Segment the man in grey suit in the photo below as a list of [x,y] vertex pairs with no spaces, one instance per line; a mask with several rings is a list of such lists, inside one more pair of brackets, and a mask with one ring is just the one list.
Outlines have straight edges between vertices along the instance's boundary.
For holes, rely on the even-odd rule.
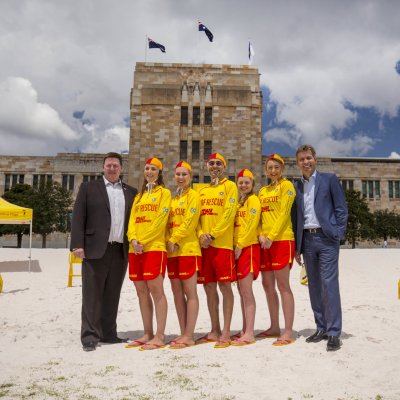
[[122,170],[122,157],[117,153],[108,153],[103,159],[103,175],[101,179],[82,183],[75,202],[72,219],[71,248],[75,256],[83,259],[82,268],[82,313],[81,340],[84,352],[96,350],[98,342],[109,343],[119,343],[129,340],[118,338],[116,321],[121,290],[127,267],[128,249],[128,243],[126,235],[130,212],[137,190],[121,182],[120,177]]
[[295,183],[296,195],[295,205],[293,209],[293,225],[295,236],[296,261],[301,264],[301,256],[303,256],[307,271],[310,300],[316,324],[316,332],[305,340],[309,343],[316,343],[327,339],[327,351],[334,351],[340,349],[341,345],[340,337],[342,328],[342,317],[339,284],[338,262],[340,242],[345,236],[348,214],[344,193],[336,174],[316,172],[317,159],[314,148],[310,145],[303,145],[296,151],[296,158],[297,164],[302,173],[302,178]]

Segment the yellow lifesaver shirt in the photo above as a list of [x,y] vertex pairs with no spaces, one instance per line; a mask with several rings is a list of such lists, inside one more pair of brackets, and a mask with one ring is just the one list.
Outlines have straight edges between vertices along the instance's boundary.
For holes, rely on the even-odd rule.
[[267,185],[260,189],[259,194],[259,198],[261,206],[261,219],[260,234],[268,238],[273,241],[288,240],[294,240],[294,236],[291,219],[291,210],[296,194],[293,184],[285,178],[282,178],[277,185]]
[[260,202],[258,198],[255,194],[251,194],[242,205],[239,204],[237,209],[234,226],[234,246],[236,247],[243,248],[258,243],[258,227],[260,219],[261,209]]
[[201,211],[200,214],[200,221],[198,231],[198,237],[205,233],[211,234],[216,239],[212,241],[211,246],[217,248],[233,249],[233,239],[234,221],[237,207],[238,191],[235,183],[224,177],[217,185],[209,184],[199,190]]
[[157,186],[151,193],[146,192],[140,193],[136,196],[133,204],[129,221],[127,234],[130,245],[129,252],[134,252],[130,241],[137,240],[144,245],[144,252],[151,251],[165,251],[166,247],[165,243],[166,227],[170,210],[171,194],[169,190],[161,186]]
[[180,196],[173,196],[171,203],[171,208],[169,216],[167,234],[167,241],[179,245],[179,250],[173,253],[168,253],[168,257],[185,256],[201,256],[201,251],[196,231],[200,215],[200,197],[198,193],[190,188]]

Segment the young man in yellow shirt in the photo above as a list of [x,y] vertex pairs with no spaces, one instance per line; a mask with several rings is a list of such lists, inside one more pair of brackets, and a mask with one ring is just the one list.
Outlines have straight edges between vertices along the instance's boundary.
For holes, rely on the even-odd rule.
[[[224,177],[226,162],[223,156],[218,153],[213,153],[207,160],[207,168],[211,178],[211,183],[200,190],[200,220],[198,230],[198,235],[202,252],[203,265],[198,275],[198,282],[204,284],[211,321],[211,331],[197,342],[199,343],[216,342],[214,348],[222,348],[230,346],[230,326],[232,317],[234,298],[231,283],[236,279],[234,265],[233,240],[234,222],[237,207],[238,193],[235,183]],[[217,288],[217,283],[223,297],[223,307],[224,323],[221,331],[219,318],[219,298]]]

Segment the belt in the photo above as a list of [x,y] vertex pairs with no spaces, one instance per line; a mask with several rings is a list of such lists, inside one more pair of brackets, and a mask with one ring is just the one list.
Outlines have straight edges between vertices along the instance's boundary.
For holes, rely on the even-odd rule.
[[322,228],[305,228],[304,231],[305,232],[313,234],[318,233],[323,233]]
[[113,242],[108,242],[108,245],[115,246],[119,245],[123,245],[124,244],[116,241],[111,241]]

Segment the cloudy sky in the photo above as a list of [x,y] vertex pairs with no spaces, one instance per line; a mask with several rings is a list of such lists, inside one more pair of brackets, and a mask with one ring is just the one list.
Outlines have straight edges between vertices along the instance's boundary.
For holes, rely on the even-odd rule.
[[[0,0],[0,154],[23,155],[51,155],[66,151],[99,152],[128,150],[129,133],[129,97],[135,63],[145,59],[146,35],[167,47],[165,55],[157,49],[147,50],[147,62],[165,62],[246,64],[248,40],[252,42],[255,52],[253,65],[259,68],[264,96],[263,135],[263,154],[277,152],[290,156],[298,145],[305,142],[314,144],[320,155],[339,156],[400,157],[400,74],[395,67],[400,58],[400,0],[294,0],[290,1],[260,0],[245,1],[227,0]],[[214,42],[210,43],[204,33],[196,30],[199,19],[214,33]]]

